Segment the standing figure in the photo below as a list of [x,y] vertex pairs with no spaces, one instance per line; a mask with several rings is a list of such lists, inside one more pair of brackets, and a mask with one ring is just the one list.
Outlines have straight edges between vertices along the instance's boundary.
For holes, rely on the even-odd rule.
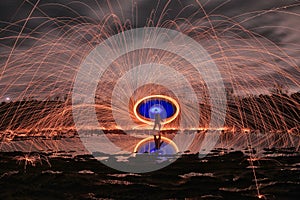
[[159,113],[156,113],[155,116],[154,125],[153,129],[154,131],[157,125],[158,127],[159,131],[161,128],[161,123],[163,120],[162,121],[161,117]]

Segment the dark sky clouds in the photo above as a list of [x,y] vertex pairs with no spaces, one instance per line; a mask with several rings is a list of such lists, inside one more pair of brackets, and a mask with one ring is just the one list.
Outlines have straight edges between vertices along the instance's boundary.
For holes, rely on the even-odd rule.
[[[28,39],[23,43],[17,45],[18,49],[14,50],[15,53],[20,49],[30,48],[32,42],[62,25],[53,19],[57,18],[66,20],[79,19],[73,24],[88,23],[96,24],[102,22],[105,17],[113,13],[124,23],[130,21],[133,27],[142,27],[146,25],[150,19],[154,21],[154,25],[161,24],[167,20],[172,20],[180,18],[188,19],[192,22],[196,23],[205,17],[205,12],[209,17],[212,24],[208,24],[207,20],[201,20],[206,27],[215,26],[220,33],[222,28],[229,28],[240,37],[249,37],[241,28],[255,33],[255,37],[263,37],[279,46],[287,55],[282,56],[290,56],[300,66],[300,0],[270,0],[266,1],[254,0],[230,0],[226,1],[214,0],[184,0],[186,1],[173,0],[169,2],[164,0],[157,1],[153,0],[104,1],[88,0],[77,1],[69,0],[30,0],[25,1],[21,0],[0,0],[0,51],[1,57],[0,65],[1,72],[5,68],[4,76],[0,80],[0,89],[5,92],[0,93],[1,100],[8,95],[16,96],[16,93],[21,92],[32,78],[32,70],[28,70],[29,75],[24,73],[11,75],[12,72],[19,69],[11,70],[4,66],[8,55],[18,35],[27,36],[30,32],[30,37],[34,37],[34,39]],[[299,78],[299,69],[283,64],[285,70],[289,71],[294,75],[294,79]],[[257,78],[269,76],[261,72],[264,71],[270,74],[275,73],[268,70],[259,70]],[[41,80],[47,70],[38,70]],[[37,6],[27,22],[26,19],[38,1]],[[46,69],[54,74],[56,69]],[[12,77],[19,79],[16,83],[12,81]],[[232,24],[236,23],[241,27],[235,28]],[[219,23],[225,20],[231,23]],[[297,89],[297,83],[292,86]],[[26,25],[22,31],[22,28],[26,22]],[[30,66],[23,66],[25,69]],[[292,84],[289,80],[287,83]]]
[[[38,7],[31,16],[38,17],[49,17],[53,18],[58,17],[73,17],[85,16],[99,22],[105,14],[113,13],[117,15],[122,21],[129,20],[136,26],[144,26],[150,17],[157,22],[163,13],[165,14],[164,20],[169,19],[174,19],[179,17],[188,18],[193,16],[191,19],[198,20],[204,16],[202,9],[196,1],[192,0],[183,1],[173,0],[169,2],[165,0],[138,0],[118,1],[114,0],[110,1],[82,0],[84,1],[62,0],[43,0],[38,3]],[[235,21],[242,23],[242,25],[249,29],[259,27],[266,25],[272,25],[276,26],[282,20],[289,22],[292,20],[294,14],[300,14],[299,6],[300,2],[296,0],[270,0],[266,1],[250,0],[251,1],[237,0],[222,1],[218,0],[200,0],[201,5],[209,16],[222,16],[231,18]],[[5,26],[5,22],[13,22],[24,19],[29,16],[30,11],[38,0],[30,0],[26,1],[18,0],[2,0],[0,3],[0,19],[2,22],[1,27]],[[42,19],[29,22],[30,26],[26,28],[33,28],[41,23]],[[293,14],[283,16],[282,12],[292,12]],[[286,23],[287,27],[296,28],[289,23]],[[266,36],[270,35],[265,30]],[[277,9],[281,12],[276,12]]]
[[[150,18],[157,24],[160,19],[163,23],[166,19],[188,18],[192,21],[201,19],[205,16],[204,12],[197,2],[193,0],[184,1],[174,0],[169,2],[165,0],[158,1],[154,0],[103,1],[89,0],[78,1],[68,0],[42,0],[37,4],[37,8],[32,14],[23,31],[25,33],[31,32],[34,28],[38,27],[44,22],[49,20],[49,18],[72,18],[85,17],[85,21],[96,23],[101,20],[110,13],[114,13],[124,22],[128,20],[132,23],[134,27],[141,27],[145,26]],[[296,0],[274,0],[262,1],[254,0],[250,1],[238,0],[221,1],[217,0],[201,0],[200,3],[206,13],[213,19],[229,19],[239,23],[248,30],[252,30],[273,41],[278,43],[283,42],[297,42],[299,38],[297,37],[299,28],[300,2]],[[0,37],[17,35],[21,28],[25,20],[29,15],[34,5],[39,1],[35,0],[2,0],[0,3],[0,27],[6,29],[1,31]],[[48,25],[49,28],[54,28],[56,24]],[[11,24],[22,20],[15,25]]]

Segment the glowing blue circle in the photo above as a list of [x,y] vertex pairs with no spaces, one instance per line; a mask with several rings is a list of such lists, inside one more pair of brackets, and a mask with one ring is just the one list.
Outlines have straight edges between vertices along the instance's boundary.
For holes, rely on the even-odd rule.
[[138,113],[143,117],[149,119],[155,119],[155,115],[158,114],[160,115],[161,119],[166,119],[173,116],[174,115],[176,111],[176,107],[170,102],[166,100],[162,99],[150,99],[140,103],[140,104],[137,110],[138,110]]
[[156,105],[151,106],[149,110],[149,115],[151,119],[155,119],[155,115],[158,114],[160,115],[161,119],[166,119],[167,117],[167,113],[165,109],[162,105],[158,104],[154,104]]
[[177,153],[173,146],[167,143],[163,142],[159,150],[155,148],[155,143],[153,141],[149,141],[141,145],[136,153],[156,153],[160,155],[172,155]]

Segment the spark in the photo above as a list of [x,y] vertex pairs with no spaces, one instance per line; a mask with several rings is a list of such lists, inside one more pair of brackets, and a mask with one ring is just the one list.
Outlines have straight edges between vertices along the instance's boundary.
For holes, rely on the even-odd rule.
[[37,153],[32,154],[28,153],[23,156],[16,156],[15,159],[16,161],[19,165],[23,163],[24,165],[24,170],[26,171],[27,166],[31,166],[35,167],[38,164],[42,165],[44,160],[48,165],[50,168],[51,166],[51,165],[47,157],[43,155],[41,155]]
[[[1,141],[0,148],[8,142],[12,142],[17,136],[32,137],[32,142],[28,150],[31,151],[32,145],[36,142],[35,137],[45,137],[56,145],[54,138],[71,133],[73,138],[77,131],[72,118],[71,92],[73,83],[82,61],[90,52],[93,48],[107,38],[135,26],[129,19],[124,24],[121,17],[114,13],[103,13],[98,15],[98,19],[88,19],[84,16],[79,16],[75,19],[64,19],[49,17],[40,28],[48,28],[49,23],[57,27],[52,30],[34,38],[35,42],[26,49],[19,48],[21,41],[31,41],[32,36],[25,33],[26,25],[40,17],[34,15],[34,11],[39,10],[40,0],[36,2],[28,16],[18,22],[23,24],[16,36],[1,38],[1,41],[14,41],[13,46],[5,46],[7,53],[0,53],[0,60],[6,60],[0,73],[2,90],[0,95],[6,101],[11,101],[11,97],[17,103],[8,108],[4,106],[0,107],[2,113],[1,124]],[[247,145],[259,147],[271,147],[275,146],[288,147],[292,145],[299,149],[300,144],[299,140],[294,140],[294,136],[299,137],[299,122],[290,115],[299,116],[299,102],[284,93],[284,88],[278,83],[289,83],[295,88],[300,88],[300,79],[296,75],[300,70],[293,57],[284,52],[289,51],[295,51],[295,45],[286,45],[284,49],[275,44],[271,40],[245,28],[233,18],[224,18],[214,21],[210,14],[205,12],[206,17],[197,20],[187,17],[182,24],[182,19],[172,19],[165,21],[163,17],[166,13],[162,13],[158,21],[150,18],[148,26],[160,27],[178,30],[187,35],[191,35],[195,41],[202,43],[218,66],[225,82],[230,85],[227,97],[230,102],[225,127],[214,127],[216,131],[223,132],[223,142],[233,146],[247,136]],[[164,130],[178,131],[179,127],[176,117],[184,118],[197,122],[200,126],[188,127],[190,131],[204,131],[197,135],[199,139],[193,142],[200,145],[201,134],[205,134],[209,129],[211,110],[210,98],[205,83],[188,62],[181,58],[168,52],[145,49],[139,51],[131,52],[117,59],[103,75],[95,95],[95,107],[99,123],[98,127],[83,126],[79,129],[92,130],[109,130],[113,131],[125,129],[129,130],[144,131],[152,127],[133,122],[134,126],[124,127],[118,125],[114,120],[113,111],[120,113],[120,116],[131,116],[122,118],[125,122],[140,121],[134,109],[136,101],[155,95],[172,96],[168,88],[154,84],[150,84],[140,88],[128,97],[130,103],[123,101],[114,110],[111,105],[112,92],[120,77],[136,65],[154,62],[169,66],[184,75],[191,84],[199,100],[199,108],[200,118],[193,118],[191,109],[184,113],[178,112],[169,127],[165,125]],[[29,153],[16,158],[18,164],[34,166],[45,162],[50,166],[48,158],[42,155]],[[253,162],[260,160],[251,151],[249,161],[252,167],[258,199],[266,198],[260,193]],[[130,92],[134,86],[128,80],[120,95],[120,100]],[[280,106],[274,106],[279,101],[281,106],[285,99],[289,104],[289,114],[283,113]],[[263,15],[268,12],[282,12],[280,8],[267,11],[260,11],[246,14]],[[2,28],[1,32],[11,33],[10,27],[17,24],[11,22],[6,28]],[[175,80],[169,84],[175,87],[184,89],[185,85],[178,85]],[[149,73],[149,76],[154,83],[159,74]],[[76,106],[85,108],[92,105],[75,102]],[[272,85],[276,85],[272,95],[266,95]],[[284,11],[296,18],[300,18],[300,14]],[[255,142],[251,139],[252,133],[258,138]],[[201,6],[200,13],[206,8]],[[56,4],[65,8],[69,6]],[[156,21],[160,24],[150,24]],[[178,145],[184,143],[184,138]],[[240,98],[237,94],[244,94]],[[168,11],[167,4],[164,10]],[[286,28],[281,25],[277,28]],[[292,73],[285,69],[291,69]],[[265,95],[255,96],[262,93]],[[43,15],[41,19],[46,20]],[[252,16],[245,19],[250,20]],[[135,148],[134,144],[131,149]]]

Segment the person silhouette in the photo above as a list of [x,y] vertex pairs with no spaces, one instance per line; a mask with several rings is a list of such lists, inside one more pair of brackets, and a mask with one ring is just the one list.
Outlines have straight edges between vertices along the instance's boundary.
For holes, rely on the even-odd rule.
[[162,140],[161,142],[161,135],[160,132],[158,136],[156,135],[154,135],[155,149],[158,150],[159,150],[163,142]]
[[154,131],[157,125],[158,127],[159,131],[161,128],[161,123],[163,120],[162,121],[161,117],[159,113],[156,113],[155,116],[154,121],[154,125],[153,129]]
[[[155,130],[155,129],[158,125],[159,133],[158,131],[159,135],[157,136],[158,135],[154,135],[155,149],[158,150],[160,149],[161,145],[164,142],[161,142],[161,136],[160,132],[161,126],[161,122],[163,121],[159,113],[156,113],[154,117],[154,125],[153,130]],[[158,112],[157,111],[156,108],[154,111]]]

